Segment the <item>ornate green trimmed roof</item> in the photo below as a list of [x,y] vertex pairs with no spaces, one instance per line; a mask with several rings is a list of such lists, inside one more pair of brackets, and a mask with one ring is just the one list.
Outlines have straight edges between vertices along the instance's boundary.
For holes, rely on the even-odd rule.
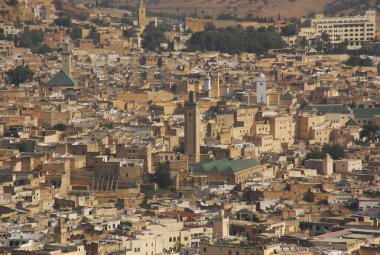
[[195,164],[191,166],[189,166],[189,168],[191,172],[207,173],[222,173],[224,174],[237,173],[260,165],[260,163],[255,160],[251,159],[238,159],[230,160],[226,159],[222,159],[220,160],[205,160],[197,164]]
[[61,86],[65,87],[70,86],[75,86],[76,82],[67,74],[62,70],[60,70],[47,84],[47,86],[57,86],[57,87]]

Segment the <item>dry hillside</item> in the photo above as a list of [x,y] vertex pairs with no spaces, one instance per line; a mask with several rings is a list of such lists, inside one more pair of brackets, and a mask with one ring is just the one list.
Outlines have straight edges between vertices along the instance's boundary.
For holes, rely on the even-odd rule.
[[[332,2],[335,0],[146,0],[147,3],[150,10],[158,12],[168,12],[176,14],[193,14],[196,8],[198,16],[210,15],[215,17],[221,13],[230,13],[234,15],[236,14],[240,17],[245,17],[248,13],[252,13],[255,16],[259,15],[262,16],[270,16],[277,17],[279,13],[283,17],[298,17],[305,16],[312,12],[321,12],[327,4]],[[138,0],[127,0],[128,4],[133,5],[137,4]]]

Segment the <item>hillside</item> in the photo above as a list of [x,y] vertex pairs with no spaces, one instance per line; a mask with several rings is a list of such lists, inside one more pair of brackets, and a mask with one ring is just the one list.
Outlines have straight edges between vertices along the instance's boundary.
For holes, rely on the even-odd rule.
[[[312,12],[322,12],[325,6],[334,2],[334,0],[146,0],[146,2],[150,11],[158,12],[189,15],[193,14],[195,10],[199,16],[210,15],[214,17],[221,13],[230,13],[239,17],[244,17],[250,13],[256,16],[270,16],[277,17],[279,13],[283,17],[298,17],[305,16]],[[127,4],[130,5],[136,6],[139,0],[127,0]]]

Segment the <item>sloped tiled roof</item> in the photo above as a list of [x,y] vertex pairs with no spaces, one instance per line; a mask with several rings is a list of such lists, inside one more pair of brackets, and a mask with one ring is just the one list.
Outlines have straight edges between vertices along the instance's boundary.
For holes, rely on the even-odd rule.
[[351,119],[349,120],[344,124],[347,126],[361,126],[353,119]]
[[62,70],[61,70],[46,84],[49,86],[75,86],[76,82],[67,74]]
[[353,113],[355,117],[370,118],[377,115],[380,115],[380,107],[375,107],[371,108],[353,108]]
[[301,110],[304,112],[310,112],[315,111],[318,113],[323,114],[330,113],[349,114],[351,113],[349,108],[345,106],[338,104],[327,104],[323,105],[307,105]]
[[190,171],[196,172],[207,173],[235,173],[249,169],[260,165],[260,163],[255,160],[251,159],[238,159],[230,160],[226,159],[223,159],[219,160],[206,160],[194,165],[190,166]]
[[297,97],[293,94],[289,92],[286,93],[280,96],[280,100],[292,100],[296,98]]

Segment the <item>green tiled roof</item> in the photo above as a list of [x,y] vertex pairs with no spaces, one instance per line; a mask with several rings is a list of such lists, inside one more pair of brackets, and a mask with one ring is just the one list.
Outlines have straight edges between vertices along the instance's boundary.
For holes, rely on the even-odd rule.
[[230,160],[226,159],[222,159],[220,160],[205,160],[197,164],[190,166],[189,167],[190,171],[194,172],[207,173],[225,173],[223,174],[235,173],[243,171],[260,165],[260,163],[255,160],[251,159],[238,159]]
[[67,74],[62,70],[61,70],[46,84],[49,86],[75,86],[76,82]]
[[376,86],[373,84],[369,85],[369,88],[372,89],[378,89],[377,86]]
[[380,115],[380,107],[376,107],[372,108],[353,108],[353,113],[355,117],[370,118],[377,115]]
[[349,120],[344,124],[347,126],[361,126],[353,119],[351,119]]
[[346,114],[350,114],[350,110],[348,107],[338,104],[323,104],[318,105],[307,105],[301,110],[304,112],[309,112],[316,111],[316,112],[321,114],[332,113]]
[[289,92],[286,93],[280,96],[280,100],[292,100],[296,98],[297,97],[293,94]]

